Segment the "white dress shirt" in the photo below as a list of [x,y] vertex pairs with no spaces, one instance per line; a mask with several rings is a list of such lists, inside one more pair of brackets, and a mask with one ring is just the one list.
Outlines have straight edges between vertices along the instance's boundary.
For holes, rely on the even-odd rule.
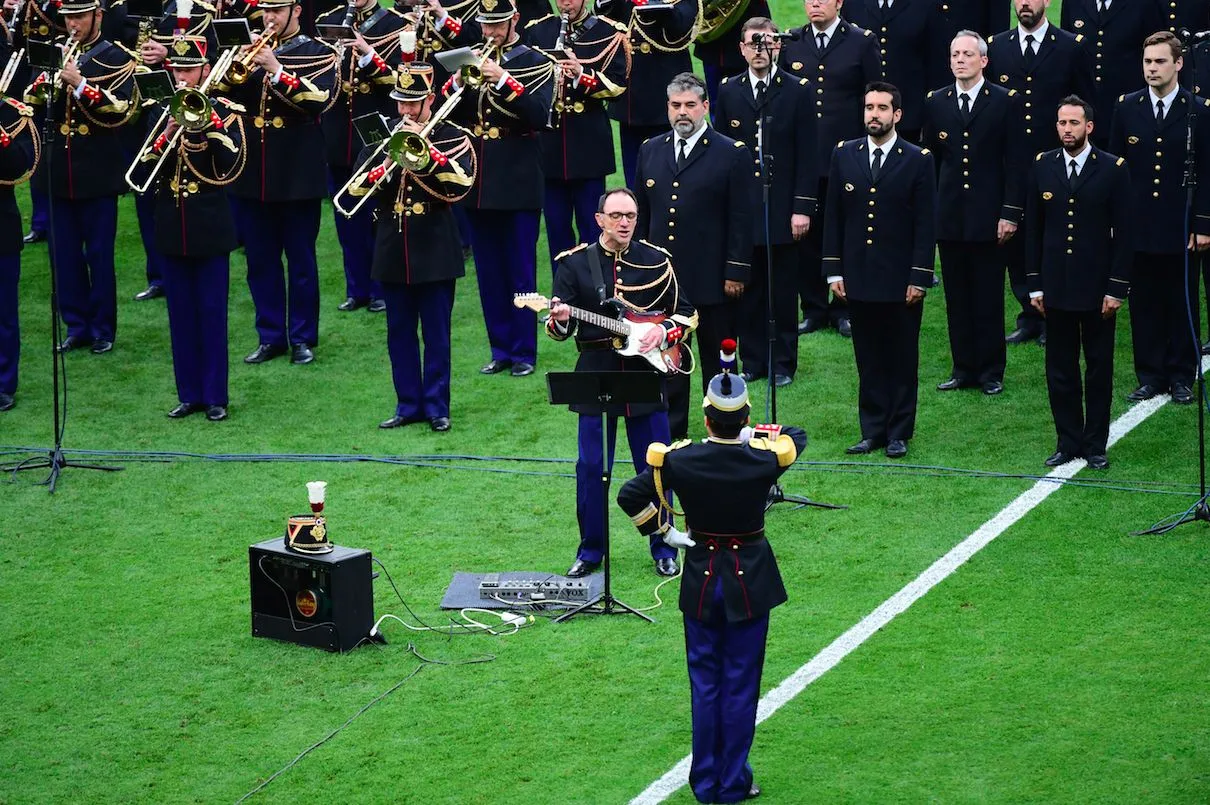
[[1049,21],[1043,16],[1043,21],[1036,31],[1030,32],[1025,30],[1024,28],[1018,27],[1019,44],[1023,56],[1026,48],[1025,36],[1030,35],[1034,36],[1034,48],[1035,56],[1039,53],[1041,45],[1049,29]]
[[[708,127],[703,121],[703,125],[693,134],[686,138],[685,155],[687,160],[696,144],[701,138]],[[674,129],[672,142],[674,153],[674,159],[679,158],[681,137]]]

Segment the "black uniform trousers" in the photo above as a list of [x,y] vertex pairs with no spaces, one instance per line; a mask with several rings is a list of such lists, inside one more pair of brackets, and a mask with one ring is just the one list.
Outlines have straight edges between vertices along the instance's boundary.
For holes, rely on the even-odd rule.
[[1135,254],[1133,281],[1131,286],[1129,310],[1131,323],[1135,372],[1140,385],[1151,385],[1163,391],[1178,383],[1192,386],[1199,354],[1198,349],[1199,336],[1191,331],[1186,299],[1190,300],[1195,316],[1197,311],[1197,274],[1192,255],[1189,271],[1186,275],[1183,254],[1149,254],[1140,252]]
[[[1104,455],[1106,449],[1110,420],[1116,316],[1104,319],[1099,311],[1067,311],[1047,306],[1047,336],[1045,364],[1049,398],[1057,434],[1057,450],[1075,456]],[[1082,347],[1086,366],[1082,386],[1080,370],[1080,355]]]
[[[799,251],[796,243],[775,244],[769,249],[758,245],[754,250],[750,278],[739,304],[739,351],[743,370],[759,377],[769,374],[768,289],[771,283],[773,291],[773,313],[775,325],[772,373],[795,376],[798,362],[797,338],[796,287]],[[766,281],[770,267],[767,256],[771,257],[772,283]]]
[[908,440],[913,436],[916,417],[919,361],[918,346],[924,302],[909,306],[902,302],[870,302],[850,299],[848,309],[851,316],[852,336],[859,381],[859,419],[862,438],[881,444],[893,439]]
[[1003,331],[1004,311],[1004,251],[994,241],[976,242],[940,241],[938,245],[942,272],[945,278],[943,287],[952,360],[951,377],[971,385],[1003,380],[1006,362],[1006,350]]
[[1016,327],[1037,333],[1042,332],[1046,326],[1046,321],[1030,303],[1028,284],[1026,280],[1025,255],[1025,223],[1022,222],[1015,234],[1004,246],[1004,259],[1007,265],[1010,288],[1020,307],[1016,317]]
[[828,181],[825,177],[820,179],[817,197],[817,208],[812,220],[812,225],[806,236],[799,241],[799,294],[804,321],[808,319],[821,323],[830,322],[834,325],[848,316],[847,303],[834,295],[829,303],[829,286],[822,272],[823,228]]
[[[739,312],[739,303],[733,299],[721,304],[698,306],[698,326],[685,343],[686,350],[694,347],[692,341],[697,340],[697,364],[693,371],[701,378],[701,387],[703,396],[712,377],[720,372],[719,346],[724,338],[736,338]],[[685,438],[688,432],[691,393],[689,375],[678,374],[670,377],[668,384],[668,413],[671,436],[673,441]]]

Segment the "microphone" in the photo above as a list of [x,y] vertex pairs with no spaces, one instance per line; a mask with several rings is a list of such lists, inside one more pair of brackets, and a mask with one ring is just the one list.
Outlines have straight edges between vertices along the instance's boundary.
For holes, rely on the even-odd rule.
[[1176,30],[1176,34],[1181,40],[1187,44],[1191,44],[1210,39],[1210,30],[1200,31],[1197,32],[1191,31],[1187,28],[1181,27]]
[[753,33],[749,42],[754,45],[761,45],[775,41],[798,41],[801,37],[801,33],[797,30],[791,30],[791,31],[775,33],[769,32],[761,32]]

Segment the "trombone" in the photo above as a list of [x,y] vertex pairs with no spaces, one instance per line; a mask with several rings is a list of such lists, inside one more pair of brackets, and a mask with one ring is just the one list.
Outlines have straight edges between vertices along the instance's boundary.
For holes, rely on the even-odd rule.
[[394,127],[387,137],[383,139],[363,165],[378,164],[385,152],[392,162],[380,178],[357,202],[352,208],[346,209],[341,198],[350,193],[354,184],[361,176],[356,172],[333,197],[333,206],[347,218],[354,217],[375,194],[378,188],[388,183],[398,164],[414,172],[426,169],[432,162],[429,137],[435,127],[451,113],[467,87],[480,87],[483,82],[482,66],[493,54],[493,40],[489,37],[485,42],[483,52],[472,62],[459,67],[459,85],[438,110],[432,113],[429,120],[419,132],[405,130],[406,118]]
[[[234,62],[238,48],[230,48],[222,53],[204,82],[197,88],[183,87],[177,90],[171,98],[167,109],[155,123],[125,174],[126,183],[136,193],[143,194],[151,188],[165,162],[164,156],[175,150],[184,132],[202,131],[210,123],[213,109],[208,93],[212,84],[229,70]],[[166,130],[169,120],[175,120],[178,126],[158,157],[155,164],[143,182],[134,180],[134,174],[147,154],[151,152],[157,139]]]
[[233,58],[223,72],[228,73],[223,80],[227,84],[240,85],[246,83],[254,69],[252,65],[254,57],[267,45],[273,42],[273,48],[276,49],[276,32],[274,23],[269,23],[265,27],[258,41],[245,52],[237,58]]

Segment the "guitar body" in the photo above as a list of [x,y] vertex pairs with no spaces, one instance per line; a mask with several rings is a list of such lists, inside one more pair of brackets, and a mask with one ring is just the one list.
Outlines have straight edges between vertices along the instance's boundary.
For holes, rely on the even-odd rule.
[[[649,314],[627,310],[620,319],[628,326],[629,333],[623,345],[619,347],[615,346],[615,351],[622,356],[635,356],[644,358],[659,372],[669,374],[680,369],[681,363],[681,345],[677,344],[663,350],[657,348],[647,353],[640,352],[639,344],[645,334],[654,328],[663,329],[660,324],[668,318],[663,313]],[[615,342],[620,341],[620,336]]]

